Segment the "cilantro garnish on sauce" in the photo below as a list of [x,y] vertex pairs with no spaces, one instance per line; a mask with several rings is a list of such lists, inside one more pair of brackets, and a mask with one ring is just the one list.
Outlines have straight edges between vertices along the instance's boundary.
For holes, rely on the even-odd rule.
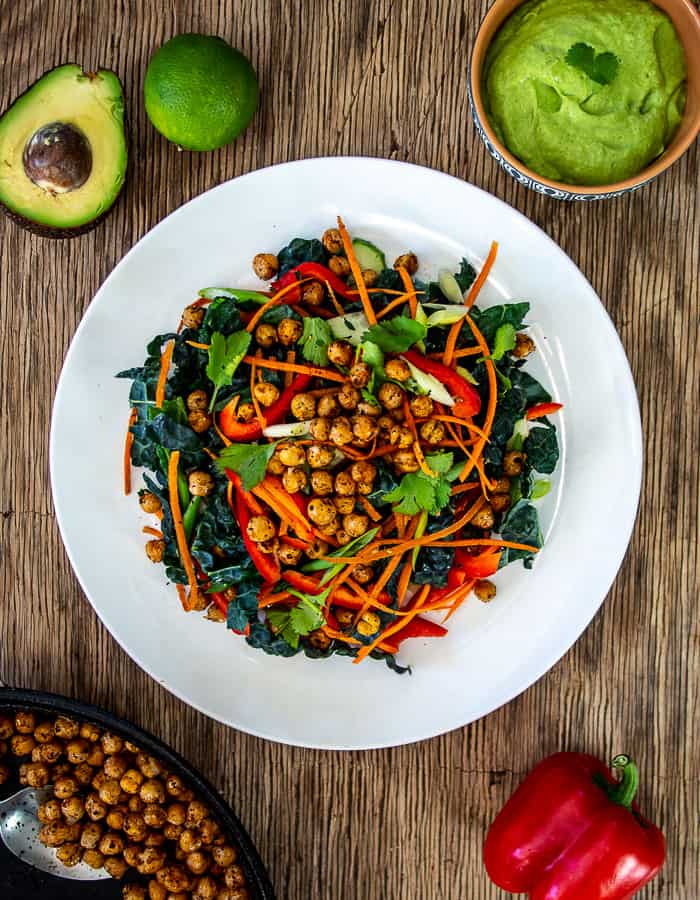
[[604,85],[610,84],[616,77],[619,66],[619,60],[612,52],[608,51],[596,54],[594,48],[584,42],[578,42],[569,49],[565,58],[567,64],[582,71],[592,80],[599,84]]

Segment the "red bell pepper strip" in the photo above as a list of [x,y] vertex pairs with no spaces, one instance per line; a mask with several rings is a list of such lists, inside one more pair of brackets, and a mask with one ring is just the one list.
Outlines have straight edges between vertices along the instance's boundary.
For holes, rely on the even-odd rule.
[[[312,262],[304,262],[287,272],[271,285],[272,289],[275,293],[302,278],[314,278],[323,283],[328,283],[335,294],[339,295],[348,300],[356,299],[350,292],[349,287],[328,268],[320,263]],[[287,295],[290,303],[297,299],[301,296],[300,291],[297,297],[293,291]]]
[[[257,419],[245,423],[237,422],[234,412],[228,412],[228,404],[221,412],[219,416],[219,426],[224,434],[231,440],[245,442],[256,440],[262,436],[262,427]],[[290,386],[284,389],[278,399],[264,411],[264,417],[268,425],[276,424],[282,421],[290,408],[293,398],[307,387],[311,380],[311,376],[302,373],[296,376]]]
[[555,402],[542,402],[544,403],[535,404],[526,411],[525,416],[526,420],[532,420],[553,414],[559,411],[563,406],[563,404]]
[[463,550],[457,550],[455,553],[455,565],[459,566],[466,577],[479,579],[486,578],[496,573],[500,564],[501,552],[486,551],[475,555],[468,554]]
[[456,562],[449,571],[447,577],[447,585],[444,587],[436,587],[432,589],[426,601],[426,605],[431,605],[440,601],[454,590],[462,585],[466,580],[466,574],[462,568]]
[[289,585],[299,591],[309,594],[320,594],[324,589],[315,578],[296,571],[287,569],[283,571],[280,577],[284,579]]
[[[235,491],[243,500],[251,514],[255,515],[264,514],[264,509],[255,497],[250,492],[243,490],[241,479],[237,473],[229,469],[225,469],[225,474],[234,486]],[[231,510],[235,516],[235,500],[230,506]]]
[[447,629],[437,623],[430,620],[419,617],[415,617],[403,627],[400,631],[389,637],[390,642],[397,647],[406,640],[412,638],[435,638],[444,637],[447,633]]
[[622,771],[622,779],[617,783],[608,768],[593,756],[577,753],[559,753],[542,761],[517,789],[488,830],[484,848],[484,860],[489,876],[501,888],[515,893],[528,892],[531,900],[627,900],[657,874],[665,860],[665,842],[661,831],[643,817],[632,802],[638,783],[637,766],[626,756],[617,756],[611,766]]
[[273,555],[264,553],[260,550],[260,546],[247,535],[247,526],[251,517],[250,512],[240,493],[236,493],[235,514],[241,533],[244,545],[263,580],[269,583],[276,583],[280,578],[280,570],[279,563]]
[[452,409],[454,415],[464,418],[468,418],[478,414],[481,408],[481,397],[476,389],[452,368],[432,359],[427,358],[415,350],[407,350],[401,355],[418,369],[437,378],[447,389],[456,401]]

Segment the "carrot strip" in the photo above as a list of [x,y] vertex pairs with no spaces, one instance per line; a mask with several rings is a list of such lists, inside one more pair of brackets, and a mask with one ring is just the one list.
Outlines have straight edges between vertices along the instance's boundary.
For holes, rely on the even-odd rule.
[[483,427],[484,434],[477,443],[473,454],[469,456],[468,460],[461,472],[459,478],[462,483],[467,477],[476,465],[490,436],[496,412],[498,390],[496,373],[494,364],[490,357],[490,351],[488,345],[480,331],[468,314],[466,320],[484,356],[488,380],[489,392],[486,412]]
[[251,396],[251,401],[253,405],[256,417],[262,430],[266,429],[267,423],[261,409],[259,402],[256,397],[254,389],[256,381],[257,367],[256,368],[257,357],[246,357],[245,360],[251,360],[250,365],[250,379],[249,384]]
[[472,285],[468,295],[465,301],[465,305],[469,308],[472,307],[495,262],[499,246],[497,241],[493,241],[490,248],[488,255],[479,274]]
[[279,537],[283,537],[287,535],[289,524],[287,519],[282,519],[280,523],[279,532],[278,531]]
[[184,529],[178,489],[178,468],[181,451],[173,450],[170,455],[168,467],[168,475],[169,497],[174,528],[179,552],[187,577],[190,588],[189,602],[192,608],[198,595],[198,584]]
[[157,408],[161,408],[165,398],[165,393],[167,377],[171,362],[174,348],[174,341],[170,341],[161,355],[160,368],[155,395],[155,404]]
[[283,591],[278,593],[269,595],[264,598],[259,600],[258,605],[259,610],[275,604],[284,602],[293,596],[287,591]]
[[418,440],[415,440],[413,446],[413,450],[421,470],[425,474],[429,477],[437,477],[437,475],[428,465],[425,459],[422,449]]
[[208,351],[210,346],[209,344],[202,343],[188,340],[186,343],[193,348]]
[[411,560],[404,563],[397,585],[397,597],[399,606],[402,606],[409,586],[411,575],[413,571],[413,566]]
[[456,348],[457,341],[459,337],[463,323],[463,319],[460,319],[452,325],[450,329],[443,354],[443,363],[449,367],[452,363]]
[[123,478],[124,494],[128,496],[131,492],[131,454],[134,438],[130,428],[136,423],[138,415],[136,408],[132,408],[130,412],[124,447],[123,458]]
[[407,396],[404,393],[403,402],[403,410],[405,422],[413,437],[414,442],[418,442],[418,436],[416,424],[410,406]]
[[275,294],[264,304],[260,307],[252,317],[246,326],[248,333],[253,331],[264,314],[272,307],[278,304],[287,294],[296,289],[302,284],[314,279],[308,278],[304,278],[295,281],[285,286]]
[[243,359],[243,362],[265,369],[277,370],[287,372],[294,372],[307,374],[316,377],[343,383],[346,381],[346,377],[340,373],[336,371],[308,365],[296,363],[285,362],[246,355]]
[[326,279],[325,283],[330,301],[338,315],[344,315],[344,310],[338,300],[332,287]]
[[443,619],[443,622],[447,622],[463,603],[467,598],[471,592],[476,582],[474,579],[466,582],[449,595],[442,600],[445,602],[449,600],[451,605],[447,613]]
[[367,514],[373,522],[377,522],[382,519],[382,515],[370,502],[364,495],[358,495],[357,500]]
[[354,664],[358,664],[370,654],[379,644],[400,631],[414,618],[418,615],[430,591],[430,585],[425,585],[418,593],[414,606],[410,611],[408,615],[386,629],[370,644],[362,646],[353,662]]
[[467,483],[454,486],[451,491],[452,496],[455,496],[465,492],[473,490],[479,487],[479,482],[469,482]]
[[389,312],[393,311],[396,307],[404,304],[412,298],[415,299],[419,292],[413,290],[409,293],[403,293],[401,294],[389,303],[382,309],[378,311],[376,315],[378,320],[386,316]]
[[189,612],[192,611],[193,605],[187,595],[185,588],[182,584],[176,584],[176,588],[182,607],[185,612]]
[[364,283],[361,270],[354,252],[350,236],[340,216],[338,216],[338,228],[340,233],[344,248],[356,285],[365,315],[370,325],[376,324],[377,319],[370,300],[366,285]]
[[472,422],[455,416],[447,415],[442,415],[438,414],[431,417],[432,420],[448,423],[453,423],[461,426],[476,434],[481,437],[485,437],[484,431],[476,426]]
[[481,353],[481,349],[477,346],[475,347],[471,347],[458,350],[453,354],[453,358],[457,359],[474,355]]
[[163,539],[163,534],[161,531],[150,526],[144,526],[142,530],[143,533],[150,535],[158,539]]
[[[289,370],[285,372],[284,380],[284,384],[285,388],[290,387],[293,381],[293,371]],[[288,364],[294,364],[296,360],[296,352],[293,350],[289,350],[287,353],[287,360],[286,360]]]
[[411,317],[415,319],[417,311],[417,299],[414,286],[410,276],[405,267],[399,265],[398,271],[407,294],[409,297],[409,306]]

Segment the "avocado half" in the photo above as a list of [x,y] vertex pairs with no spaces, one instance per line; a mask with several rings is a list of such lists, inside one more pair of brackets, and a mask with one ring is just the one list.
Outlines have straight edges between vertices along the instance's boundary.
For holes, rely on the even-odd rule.
[[43,236],[56,238],[76,236],[93,228],[113,206],[124,183],[127,161],[123,92],[118,76],[107,70],[85,73],[79,65],[67,64],[48,71],[10,106],[0,118],[0,208],[25,228]]

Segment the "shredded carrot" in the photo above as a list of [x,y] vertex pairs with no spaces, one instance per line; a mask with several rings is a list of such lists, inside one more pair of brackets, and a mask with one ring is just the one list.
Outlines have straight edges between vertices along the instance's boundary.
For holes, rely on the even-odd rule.
[[269,359],[259,358],[247,355],[243,358],[243,362],[265,369],[277,370],[287,372],[294,372],[307,374],[311,376],[344,383],[347,377],[336,371],[308,365],[296,363],[292,363]]
[[251,492],[273,509],[280,519],[288,518],[292,527],[301,538],[309,541],[313,541],[313,530],[311,524],[304,516],[294,502],[285,491],[280,488],[267,476],[263,481],[253,488]]
[[257,357],[246,357],[245,359],[250,361],[250,379],[249,384],[251,396],[251,401],[254,408],[256,418],[262,430],[266,429],[267,423],[261,409],[259,402],[256,397],[254,389],[256,381],[257,367],[256,368]]
[[[405,291],[400,291],[395,289],[375,288],[366,288],[367,293],[371,295],[372,294],[381,293],[387,296],[400,297],[405,297]],[[359,294],[359,291],[355,289],[351,289],[347,291],[350,294]],[[418,290],[414,292],[418,295],[422,295],[426,292]]]
[[438,414],[431,417],[432,420],[456,424],[465,428],[481,437],[485,437],[484,431],[473,424],[473,422],[455,416]]
[[425,585],[416,596],[415,603],[408,615],[402,618],[396,623],[390,626],[386,629],[369,645],[365,645],[359,649],[356,657],[353,661],[354,664],[358,664],[370,654],[379,644],[400,631],[414,618],[418,615],[430,591],[430,585]]
[[163,534],[161,531],[150,526],[144,526],[142,530],[144,534],[150,535],[158,539],[163,539]]
[[365,284],[362,277],[362,273],[359,264],[355,255],[350,236],[340,216],[338,216],[338,226],[347,259],[353,276],[355,280],[356,285],[365,315],[370,325],[376,324],[377,319]]
[[259,600],[258,604],[258,608],[263,609],[269,606],[289,600],[292,596],[288,591],[283,591],[278,593],[268,595],[262,599]]
[[401,294],[389,303],[382,309],[378,311],[376,315],[378,320],[382,318],[395,309],[396,307],[404,304],[412,298],[415,300],[419,292],[411,289],[411,292]]
[[494,364],[490,357],[490,351],[488,345],[480,331],[468,314],[466,320],[480,348],[485,359],[489,390],[487,406],[483,427],[484,434],[476,444],[473,455],[470,455],[459,476],[459,480],[463,482],[476,465],[490,436],[496,412],[498,390],[496,373]]
[[193,604],[188,596],[186,591],[184,585],[180,584],[176,584],[176,588],[182,607],[185,612],[190,612],[193,608]]
[[[293,371],[289,370],[290,371],[285,372],[284,379],[284,384],[285,388],[290,387],[293,381]],[[287,358],[286,360],[288,364],[294,364],[296,360],[296,352],[293,350],[289,350],[287,353]]]
[[203,343],[187,340],[186,344],[196,349],[205,350],[203,351],[208,351],[210,346],[211,345]]
[[408,520],[408,516],[402,513],[395,513],[396,527],[397,532],[399,539],[404,537]]
[[410,406],[407,396],[404,393],[403,402],[403,410],[405,423],[411,432],[414,442],[418,443],[418,436],[416,424]]
[[479,482],[469,482],[464,484],[460,484],[453,487],[451,491],[452,496],[455,496],[465,492],[473,490],[479,487]]
[[302,318],[308,318],[310,314],[304,308],[297,304],[290,304],[291,308]]
[[155,395],[155,404],[157,408],[161,408],[165,399],[165,393],[167,377],[171,363],[174,347],[174,341],[170,340],[161,355],[160,368]]
[[465,539],[433,543],[431,540],[423,545],[429,547],[459,548],[468,547],[493,547],[520,550],[526,551],[532,553],[538,553],[541,548],[521,543],[508,541],[500,539],[486,538],[480,539]]
[[194,606],[198,593],[198,586],[192,558],[189,549],[183,523],[178,488],[178,468],[181,451],[173,450],[170,455],[168,467],[168,475],[169,497],[174,528],[179,552],[187,577],[190,588],[189,603]]
[[497,241],[493,241],[486,259],[482,268],[474,282],[464,303],[468,308],[472,307],[495,262],[499,246]]
[[371,503],[364,495],[358,495],[357,500],[372,521],[377,522],[382,519],[382,515]]
[[328,395],[335,395],[342,389],[340,388],[331,386],[331,387],[318,388],[304,392],[313,397],[318,397]]
[[403,286],[409,298],[409,306],[411,317],[415,319],[417,311],[417,299],[414,286],[410,276],[405,267],[399,265],[398,270]]
[[300,285],[313,279],[309,278],[305,278],[293,282],[287,285],[276,293],[264,304],[256,311],[246,326],[248,333],[253,331],[264,314],[271,308],[276,305],[289,293],[293,290],[297,289]]
[[453,354],[453,358],[457,359],[470,356],[477,355],[481,353],[481,349],[477,346],[475,347],[471,347],[458,350]]
[[338,315],[344,315],[344,310],[338,300],[332,287],[328,281],[325,281],[330,301]]
[[397,597],[399,606],[402,606],[408,589],[413,568],[412,562],[410,559],[404,563],[397,585]]
[[284,537],[287,534],[289,526],[288,520],[286,518],[281,520],[278,534],[280,537]]
[[123,480],[124,494],[128,496],[131,492],[131,454],[134,438],[130,428],[136,423],[138,415],[136,408],[132,408],[130,412],[125,440],[123,456]]
[[442,622],[447,622],[463,603],[471,592],[476,582],[475,580],[470,580],[460,586],[442,601],[450,603],[450,607]]
[[458,319],[451,327],[447,338],[443,355],[443,363],[448,366],[452,365],[458,339],[463,325],[463,319]]

